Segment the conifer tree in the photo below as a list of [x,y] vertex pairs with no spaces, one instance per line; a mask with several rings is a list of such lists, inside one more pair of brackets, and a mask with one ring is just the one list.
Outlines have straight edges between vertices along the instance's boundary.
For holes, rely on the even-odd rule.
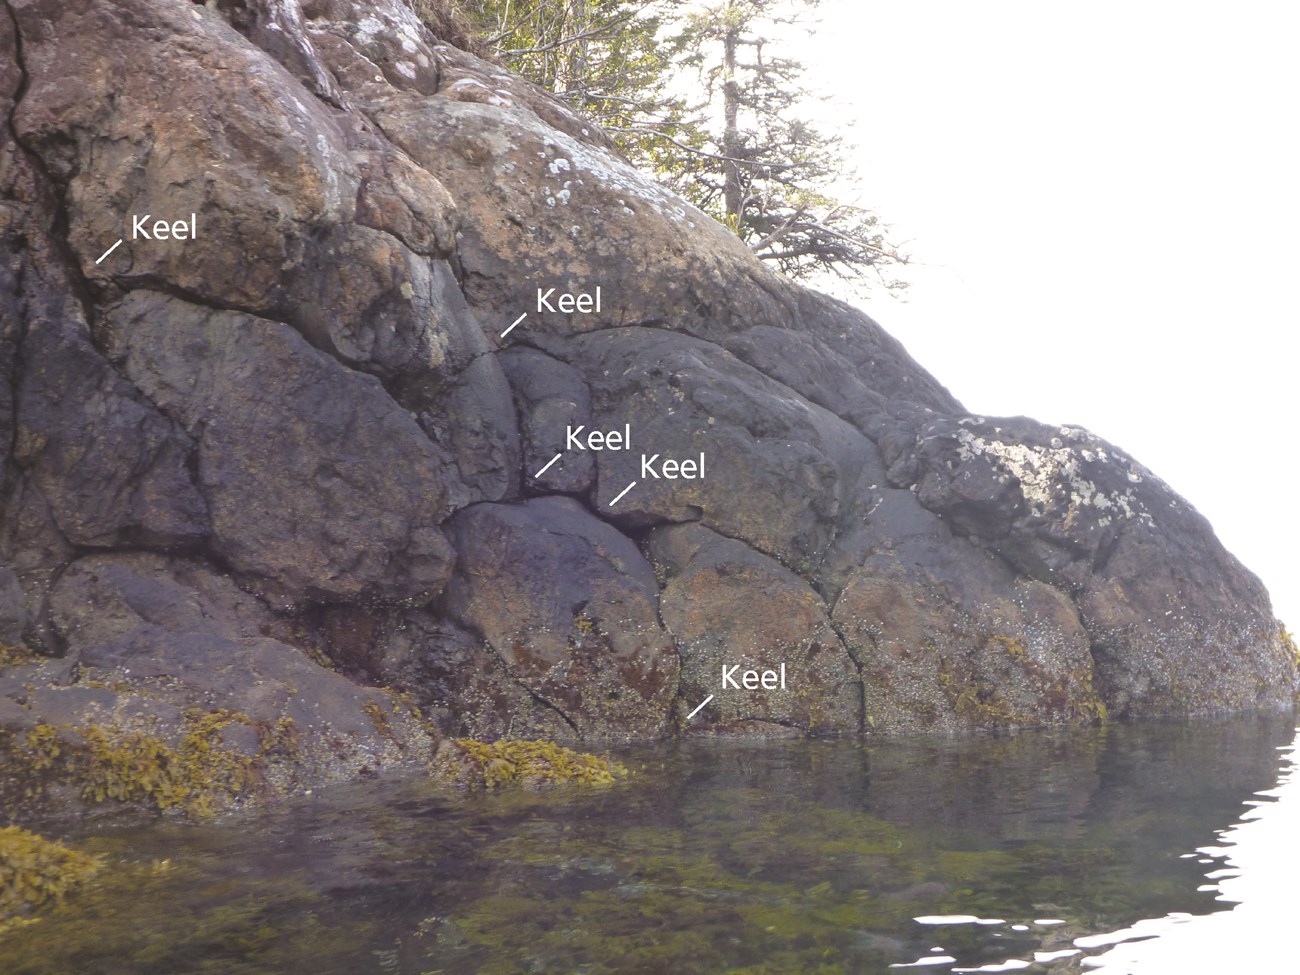
[[755,254],[795,279],[829,272],[854,279],[873,269],[890,289],[905,285],[885,277],[884,270],[907,261],[888,241],[875,213],[834,199],[841,178],[843,146],[807,120],[812,96],[803,82],[803,66],[786,54],[782,42],[819,0],[709,0],[690,4],[668,0],[472,0],[471,10],[500,59],[565,99],[612,134],[631,161],[668,184],[741,237]]
[[677,42],[679,61],[698,72],[706,98],[706,147],[714,155],[683,160],[674,186],[737,233],[760,258],[773,262],[787,275],[798,278],[828,272],[851,277],[873,268],[890,288],[903,287],[901,282],[885,279],[883,270],[907,261],[888,240],[875,213],[834,199],[835,185],[842,182],[842,146],[840,138],[829,136],[808,120],[808,105],[813,97],[803,82],[803,65],[783,53],[781,39],[799,27],[800,17],[816,6],[816,0],[712,0],[688,16]]
[[572,104],[578,111],[606,129],[635,164],[654,168],[657,160],[667,160],[673,154],[660,148],[674,140],[685,142],[698,137],[684,121],[686,98],[669,90],[674,71],[672,44],[664,41],[667,25],[682,5],[682,0],[468,0],[467,7],[496,56],[511,68]]

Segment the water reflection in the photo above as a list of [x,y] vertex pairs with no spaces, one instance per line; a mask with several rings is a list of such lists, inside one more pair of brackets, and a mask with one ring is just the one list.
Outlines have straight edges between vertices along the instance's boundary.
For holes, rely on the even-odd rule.
[[[102,833],[91,841],[115,859],[113,879],[51,917],[0,940],[0,971],[15,973],[235,973],[239,975],[362,973],[725,973],[737,974],[1075,970],[1098,963],[1108,972],[1148,971],[1121,953],[1150,943],[1109,947],[1161,917],[1162,931],[1222,918],[1235,880],[1206,877],[1231,865],[1245,881],[1291,845],[1300,798],[1282,784],[1260,821],[1232,828],[1250,797],[1277,788],[1280,758],[1295,732],[1287,717],[1115,728],[1080,734],[1036,733],[973,741],[916,741],[885,744],[691,741],[621,750],[622,761],[640,770],[633,781],[602,792],[564,791],[460,799],[417,781],[373,783],[214,826],[151,825]],[[1285,805],[1292,833],[1261,833],[1262,858],[1242,860],[1247,829],[1263,826]]]
[[1170,915],[1142,920],[1128,928],[1080,940],[1088,947],[1117,946],[1083,962],[1086,970],[1114,975],[1183,975],[1190,972],[1269,971],[1296,970],[1300,965],[1289,936],[1295,921],[1296,879],[1300,874],[1300,776],[1296,775],[1297,741],[1278,747],[1282,768],[1279,786],[1258,792],[1243,804],[1246,808],[1237,823],[1221,831],[1216,842],[1181,855],[1207,870],[1201,890],[1214,892],[1222,910],[1209,916]]

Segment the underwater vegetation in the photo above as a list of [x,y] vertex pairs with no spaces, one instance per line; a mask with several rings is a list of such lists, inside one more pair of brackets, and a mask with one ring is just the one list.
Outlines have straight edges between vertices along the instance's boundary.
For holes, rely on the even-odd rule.
[[33,659],[33,654],[26,647],[19,644],[8,644],[0,639],[0,672],[8,667],[28,663]]
[[189,972],[216,975],[273,975],[309,971],[317,973],[372,970],[367,945],[375,936],[373,921],[354,912],[346,916],[332,914],[328,895],[304,884],[301,876],[246,876],[246,866],[218,863],[191,848],[183,861],[141,859],[118,841],[93,841],[106,852],[86,857],[104,869],[65,900],[49,899],[38,917],[23,917],[7,929],[0,921],[0,970],[7,975],[67,975],[74,972],[101,975],[176,975]]
[[67,894],[83,885],[100,870],[103,864],[100,858],[53,841],[16,826],[0,828],[0,935],[9,928],[24,923],[31,912],[51,904],[61,903]]
[[[1089,911],[1120,910],[1134,898],[1133,876],[1121,865],[1122,854],[1101,835],[1084,842],[976,846],[965,836],[899,826],[860,809],[823,808],[812,802],[786,802],[771,810],[771,799],[743,789],[713,796],[724,813],[700,815],[676,825],[636,825],[577,830],[551,821],[530,824],[481,848],[481,857],[496,864],[491,888],[443,921],[442,940],[453,930],[459,963],[483,975],[522,975],[537,971],[580,971],[594,975],[651,975],[665,971],[735,975],[836,975],[881,970],[913,950],[918,957],[929,945],[910,945],[904,931],[926,938],[911,918],[928,914],[973,915],[1027,921],[1052,912],[1051,905],[1089,903]],[[946,945],[975,956],[988,951],[981,929],[945,931]],[[1178,887],[1163,880],[1140,884],[1141,897],[1177,901]],[[1036,949],[1049,934],[1037,931],[1017,937]],[[1004,939],[998,947],[1008,951],[1014,936]]]
[[[1204,881],[1223,861],[1186,857],[1240,815],[1242,798],[1277,782],[1277,744],[1294,736],[1294,725],[1279,721],[1137,728],[1118,723],[1086,732],[892,743],[703,741],[617,747],[608,766],[636,769],[615,788],[510,788],[518,768],[543,760],[585,764],[575,752],[542,742],[454,743],[443,752],[501,778],[501,787],[452,790],[428,775],[387,776],[320,790],[310,798],[247,807],[216,821],[157,816],[74,842],[105,865],[95,877],[0,935],[2,975],[433,975],[535,975],[546,972],[586,975],[881,975],[941,950],[965,969],[1072,948],[1075,937],[1124,928],[1139,918],[1223,910]],[[967,917],[972,922],[930,926],[915,920],[933,915]],[[1077,958],[1033,970],[1078,971]]]

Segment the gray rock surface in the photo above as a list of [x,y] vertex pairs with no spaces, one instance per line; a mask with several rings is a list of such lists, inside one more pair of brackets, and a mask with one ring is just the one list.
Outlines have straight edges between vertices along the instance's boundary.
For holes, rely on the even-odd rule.
[[[276,628],[275,614],[262,602],[201,562],[144,551],[85,556],[70,565],[53,588],[49,611],[66,651],[63,659],[10,666],[0,679],[6,698],[23,709],[0,735],[0,760],[9,776],[31,761],[31,738],[11,734],[45,728],[61,740],[59,759],[69,762],[68,779],[80,786],[87,769],[71,765],[86,747],[116,748],[118,775],[138,778],[144,789],[180,761],[172,756],[151,769],[152,756],[167,748],[192,763],[184,788],[197,789],[207,774],[219,775],[227,760],[248,761],[258,776],[222,799],[268,798],[304,788],[432,759],[435,739],[405,703],[387,691],[362,686],[310,659],[302,650],[266,635]],[[44,774],[23,802],[64,801],[47,794]],[[216,729],[221,736],[195,753],[196,730]],[[156,791],[151,799],[165,809],[167,795]]]
[[[769,273],[728,231],[628,167],[606,136],[530,85],[432,35],[407,0],[253,0],[210,7],[164,0],[0,0],[0,389],[0,640],[19,638],[43,657],[0,674],[0,723],[12,730],[131,713],[179,734],[187,708],[218,707],[315,728],[338,752],[299,760],[299,784],[407,759],[429,732],[374,683],[398,689],[446,734],[646,737],[702,728],[731,733],[869,734],[1093,722],[1112,717],[1289,707],[1297,671],[1261,583],[1224,550],[1199,514],[1135,460],[1078,428],[972,416],[872,319]],[[720,671],[787,665],[786,691],[723,689]],[[138,214],[196,227],[194,239],[144,239],[130,230]],[[600,310],[545,311],[538,292],[601,295]],[[643,459],[704,462],[703,478],[648,473]],[[687,726],[686,715],[710,692],[716,700]]]
[[449,535],[458,552],[457,566],[443,598],[443,611],[462,626],[481,635],[504,661],[511,675],[563,716],[583,736],[629,735],[650,736],[665,731],[669,707],[677,688],[678,658],[658,619],[656,581],[652,568],[633,542],[568,498],[539,498],[512,505],[479,504],[457,513],[449,524]]
[[212,310],[154,292],[136,290],[105,311],[105,334],[123,373],[198,440],[197,475],[212,510],[213,552],[241,573],[286,593],[286,601],[374,598],[425,603],[445,584],[452,554],[437,525],[448,513],[446,457],[372,376],[347,369],[314,348],[289,327],[241,313]]
[[0,646],[15,647],[22,643],[27,621],[27,613],[24,595],[16,573],[9,567],[0,567]]
[[528,688],[527,683],[512,674],[504,659],[487,641],[426,610],[406,611],[384,637],[380,679],[408,696],[449,735],[494,740],[503,738],[566,739],[574,736],[574,727],[561,711]]
[[209,511],[188,467],[196,445],[177,424],[170,422],[132,385],[118,376],[92,344],[74,302],[70,301],[47,317],[29,318],[22,353],[45,368],[25,370],[17,387],[14,460],[49,504],[51,515],[63,537],[76,546],[100,548],[137,545],[168,546],[201,540],[210,533]]

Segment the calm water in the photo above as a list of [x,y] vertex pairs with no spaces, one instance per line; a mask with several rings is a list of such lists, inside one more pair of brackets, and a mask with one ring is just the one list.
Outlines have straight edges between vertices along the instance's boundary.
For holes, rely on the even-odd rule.
[[[85,840],[115,863],[108,881],[46,919],[0,940],[0,973],[284,975],[471,973],[688,973],[744,975],[994,971],[1215,972],[1297,970],[1288,923],[1294,888],[1268,885],[1292,878],[1300,799],[1288,777],[1295,719],[1287,717],[1113,728],[1078,735],[1030,733],[995,739],[887,744],[693,741],[618,751],[637,777],[612,789],[455,798],[421,781],[382,781],[208,826],[110,827]],[[1206,944],[1226,941],[1232,964],[1200,967]]]

